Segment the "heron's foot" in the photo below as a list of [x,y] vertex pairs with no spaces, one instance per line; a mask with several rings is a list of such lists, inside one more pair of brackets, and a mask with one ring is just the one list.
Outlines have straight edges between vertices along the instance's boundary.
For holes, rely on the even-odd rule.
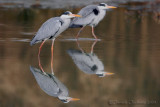
[[52,72],[52,75],[54,75],[54,72]]

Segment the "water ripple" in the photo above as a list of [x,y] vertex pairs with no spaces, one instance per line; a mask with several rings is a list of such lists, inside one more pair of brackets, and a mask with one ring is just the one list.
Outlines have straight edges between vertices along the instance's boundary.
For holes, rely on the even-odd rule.
[[[78,41],[95,41],[96,39],[92,38],[78,38]],[[67,38],[63,39],[58,39],[61,41],[77,41],[77,39],[73,38]],[[96,41],[101,41],[101,39],[97,39],[98,40]]]
[[19,42],[30,42],[30,39],[26,39],[14,38],[10,38],[10,41],[12,41],[16,42],[14,41]]
[[20,34],[27,35],[35,35],[37,33],[35,32],[29,32],[31,33],[25,32],[20,32]]

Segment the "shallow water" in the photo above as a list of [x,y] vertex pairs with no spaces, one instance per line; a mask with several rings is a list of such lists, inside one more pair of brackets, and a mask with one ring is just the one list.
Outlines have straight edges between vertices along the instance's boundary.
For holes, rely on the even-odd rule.
[[[31,47],[29,43],[41,24],[51,17],[59,15],[68,9],[29,9],[15,8],[11,9],[5,8],[0,8],[0,84],[0,107],[42,107],[46,106],[48,107],[52,106],[57,107],[57,106],[68,107],[72,106],[79,107],[96,107],[117,106],[122,105],[123,107],[132,106],[140,106],[147,107],[152,106],[159,107],[160,103],[160,81],[159,77],[160,73],[160,29],[159,8],[150,8],[157,5],[154,4],[121,4],[119,8],[108,12],[107,15],[101,23],[94,29],[99,41],[95,44],[93,53],[100,59],[104,66],[104,71],[114,73],[114,75],[108,76],[101,78],[95,75],[90,75],[83,72],[78,68],[70,56],[68,55],[67,50],[71,49],[78,50],[82,49],[87,53],[91,53],[91,47],[94,42],[94,40],[91,34],[91,27],[86,27],[84,31],[81,33],[79,43],[80,49],[74,39],[79,29],[69,29],[61,34],[61,36],[55,41],[53,63],[55,75],[69,90],[69,96],[79,98],[82,100],[65,104],[56,98],[49,96],[41,90],[36,82],[34,77],[30,71],[29,67],[32,66],[38,68],[38,60],[37,58],[39,43]],[[51,73],[50,66],[50,51],[51,41],[47,41],[43,47],[41,53],[41,62],[43,67],[46,72]],[[81,8],[71,8],[70,11],[77,13]],[[140,6],[144,8],[136,8]]]

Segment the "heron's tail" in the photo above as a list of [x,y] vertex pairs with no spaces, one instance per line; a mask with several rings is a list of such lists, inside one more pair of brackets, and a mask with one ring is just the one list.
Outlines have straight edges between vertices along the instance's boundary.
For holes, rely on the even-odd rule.
[[43,73],[43,71],[39,69],[32,66],[30,66],[30,70],[33,74],[38,73],[44,74]]
[[32,40],[30,43],[30,46],[34,45],[36,43]]
[[74,54],[81,54],[83,53],[79,50],[78,50],[71,49],[67,50],[67,53],[71,56]]
[[30,66],[30,71],[34,74],[36,73],[34,72],[38,72],[41,73],[42,71],[34,67]]
[[38,39],[34,36],[30,43],[30,47],[31,46],[39,42],[42,42],[40,40],[36,40]]

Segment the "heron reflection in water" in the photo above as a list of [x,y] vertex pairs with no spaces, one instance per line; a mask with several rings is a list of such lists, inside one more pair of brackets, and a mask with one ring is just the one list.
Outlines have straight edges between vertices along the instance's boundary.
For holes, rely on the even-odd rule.
[[76,101],[81,99],[75,98],[73,98],[69,97],[69,95],[67,87],[56,78],[55,75],[47,73],[43,73],[43,71],[33,67],[30,67],[30,70],[33,74],[38,84],[43,91],[49,95],[55,97],[59,98],[63,103],[67,103],[71,101]]
[[93,51],[94,47],[97,42],[96,40],[92,45],[91,50],[91,52],[89,53],[84,52],[82,48],[80,46],[77,40],[77,44],[80,49],[80,50],[71,49],[67,50],[67,52],[74,62],[78,68],[82,71],[87,74],[95,74],[100,77],[103,77],[107,75],[113,75],[114,73],[105,72],[104,70],[104,66],[101,60],[97,57],[95,53],[93,53]]

